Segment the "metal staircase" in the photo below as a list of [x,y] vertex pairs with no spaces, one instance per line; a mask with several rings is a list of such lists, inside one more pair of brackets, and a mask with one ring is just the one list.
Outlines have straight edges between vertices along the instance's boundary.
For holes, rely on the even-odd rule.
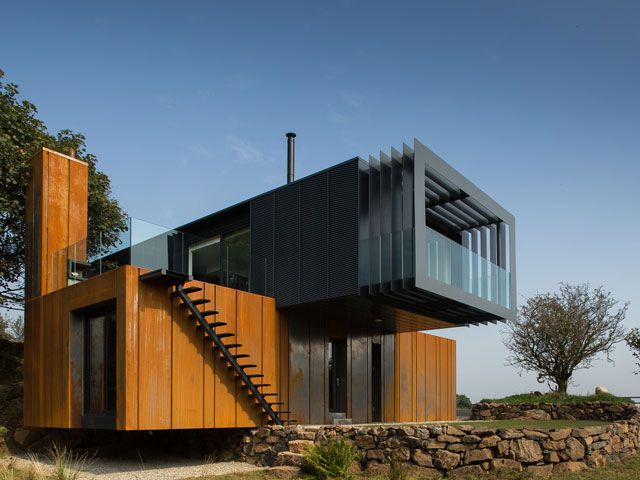
[[[202,291],[202,288],[193,286],[185,287],[183,282],[175,284],[174,296],[180,299],[183,305],[189,309],[190,313],[189,318],[197,321],[197,328],[202,330],[204,336],[209,338],[213,343],[212,348],[217,349],[222,355],[227,364],[227,368],[234,371],[236,375],[241,381],[243,386],[248,392],[250,397],[255,399],[261,408],[262,414],[269,417],[268,421],[278,425],[296,422],[289,417],[290,411],[277,410],[273,407],[284,404],[284,402],[268,402],[267,397],[277,396],[276,393],[265,392],[261,390],[272,385],[265,383],[253,383],[265,376],[261,374],[250,374],[245,370],[258,367],[252,363],[239,363],[239,359],[250,359],[250,354],[234,352],[230,351],[243,346],[238,343],[224,343],[222,339],[236,336],[232,333],[217,333],[216,328],[227,324],[219,321],[208,322],[207,317],[215,316],[218,312],[214,310],[199,310],[198,305],[204,305],[211,302],[207,299],[191,299],[190,294]],[[288,418],[282,418],[285,414]]]

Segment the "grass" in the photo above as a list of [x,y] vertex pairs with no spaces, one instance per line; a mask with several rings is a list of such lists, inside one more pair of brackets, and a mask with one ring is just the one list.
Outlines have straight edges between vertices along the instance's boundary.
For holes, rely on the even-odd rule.
[[447,422],[446,425],[451,425],[455,426],[464,425],[470,425],[477,428],[485,428],[506,429],[510,428],[551,429],[580,428],[590,426],[601,426],[610,424],[611,422],[584,420],[543,420],[515,419],[513,420],[479,421],[469,422]]
[[608,393],[593,395],[559,395],[555,393],[548,393],[541,395],[535,395],[531,393],[525,394],[518,394],[496,399],[483,399],[478,403],[505,403],[512,404],[535,403],[570,404],[582,403],[587,402],[604,401],[618,403],[632,403],[628,398],[616,396]]

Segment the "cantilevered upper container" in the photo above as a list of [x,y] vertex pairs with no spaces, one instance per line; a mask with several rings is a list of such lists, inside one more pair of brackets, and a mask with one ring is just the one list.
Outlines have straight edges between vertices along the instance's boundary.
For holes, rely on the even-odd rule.
[[246,227],[250,230],[250,269],[248,287],[251,292],[275,297],[278,307],[290,307],[307,303],[348,297],[409,312],[458,325],[514,318],[516,309],[515,290],[515,220],[513,216],[429,149],[416,140],[413,149],[404,144],[402,152],[392,149],[390,155],[380,154],[380,158],[352,159],[183,226],[178,230],[201,239]]

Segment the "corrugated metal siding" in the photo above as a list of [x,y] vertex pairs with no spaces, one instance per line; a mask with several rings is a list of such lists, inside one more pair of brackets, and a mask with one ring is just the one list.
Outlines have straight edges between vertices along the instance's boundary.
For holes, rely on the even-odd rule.
[[306,179],[300,182],[300,295],[299,302],[306,302],[326,299],[328,291],[328,261],[329,253],[327,249],[328,241],[328,175],[326,172]]
[[359,194],[359,160],[355,159],[320,173],[251,200],[251,292],[275,297],[279,308],[298,304],[358,294]]
[[329,286],[328,293],[329,299],[358,293],[358,246],[359,226],[358,203],[358,176],[359,172],[358,161],[354,161],[342,164],[329,171],[329,194],[328,251],[330,252],[328,268],[329,274]]
[[274,265],[274,260],[273,256],[274,252],[274,194],[267,194],[256,199],[251,202],[251,254],[250,291],[256,293],[269,296],[273,296],[274,292],[273,277]]
[[279,306],[293,305],[299,303],[300,263],[300,184],[296,183],[275,192],[275,297]]

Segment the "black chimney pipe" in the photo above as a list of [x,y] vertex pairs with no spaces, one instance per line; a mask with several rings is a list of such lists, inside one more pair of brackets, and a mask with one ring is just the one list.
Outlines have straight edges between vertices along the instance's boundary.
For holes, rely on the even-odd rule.
[[296,134],[292,132],[286,133],[288,150],[287,151],[287,183],[292,183],[294,180],[295,153],[295,140]]

